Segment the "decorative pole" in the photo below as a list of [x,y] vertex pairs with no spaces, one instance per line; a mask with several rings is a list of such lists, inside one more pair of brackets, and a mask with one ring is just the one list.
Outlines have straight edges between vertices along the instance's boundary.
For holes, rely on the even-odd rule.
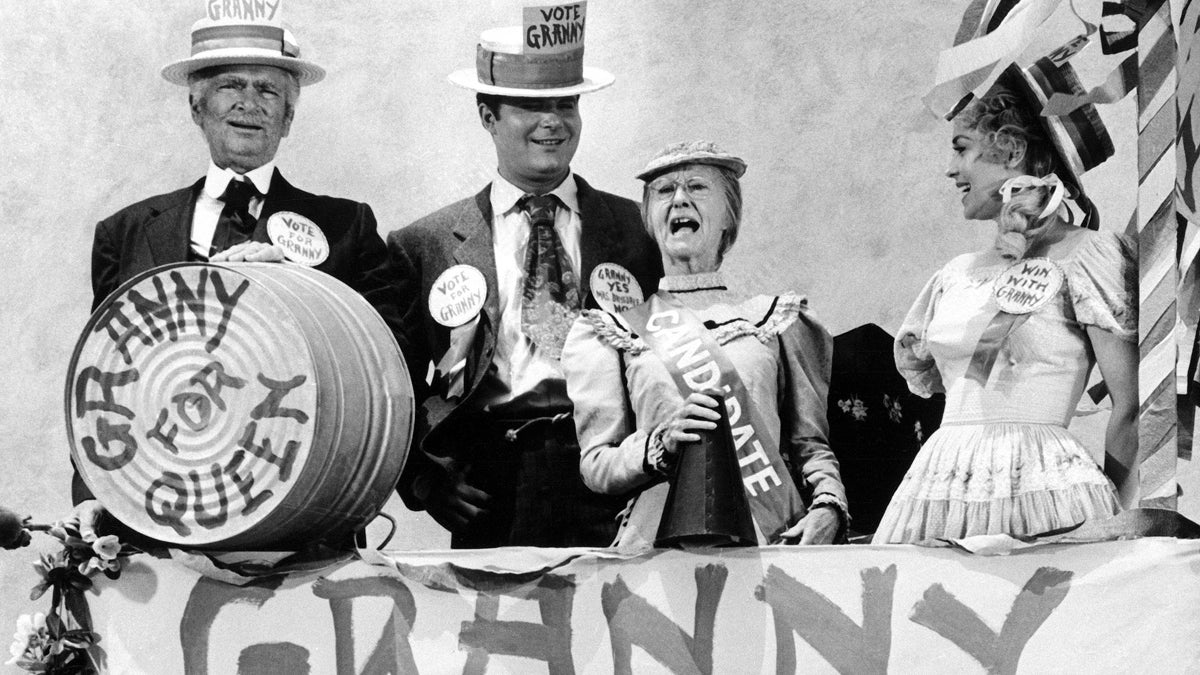
[[1177,389],[1176,367],[1178,351],[1175,339],[1179,269],[1176,263],[1177,232],[1174,195],[1176,176],[1175,134],[1177,128],[1175,54],[1175,41],[1168,1],[1154,0],[1147,3],[1124,2],[1132,12],[1140,4],[1144,12],[1137,18],[1138,110],[1138,197],[1136,217],[1139,247],[1139,436],[1140,506],[1175,509],[1177,505],[1176,465],[1178,456]]

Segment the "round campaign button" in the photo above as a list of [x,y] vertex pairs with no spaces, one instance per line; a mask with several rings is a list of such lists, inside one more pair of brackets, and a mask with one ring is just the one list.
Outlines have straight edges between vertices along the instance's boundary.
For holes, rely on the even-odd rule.
[[601,308],[611,313],[620,313],[642,303],[645,299],[641,287],[633,274],[623,267],[614,263],[601,263],[595,267],[590,277],[590,290]]
[[1049,302],[1061,289],[1064,279],[1064,273],[1057,263],[1045,258],[1033,258],[1020,261],[1007,268],[994,283],[993,296],[997,304],[1002,311],[1012,314],[1026,314],[1036,311]]
[[429,308],[431,317],[443,326],[454,328],[465,324],[478,315],[484,305],[487,293],[486,281],[481,271],[473,266],[462,264],[446,269],[435,281],[429,297]]
[[271,242],[280,248],[289,261],[312,267],[321,264],[329,257],[329,244],[322,230],[311,220],[299,214],[288,211],[281,211],[271,215],[268,221],[267,230]]

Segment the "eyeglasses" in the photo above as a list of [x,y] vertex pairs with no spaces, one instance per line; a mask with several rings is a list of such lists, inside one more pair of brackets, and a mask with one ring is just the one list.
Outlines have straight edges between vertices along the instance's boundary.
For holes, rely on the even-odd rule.
[[706,178],[700,177],[662,177],[653,181],[648,185],[649,195],[652,200],[663,201],[672,200],[678,189],[683,188],[684,192],[693,199],[698,200],[708,199],[717,190],[713,182]]

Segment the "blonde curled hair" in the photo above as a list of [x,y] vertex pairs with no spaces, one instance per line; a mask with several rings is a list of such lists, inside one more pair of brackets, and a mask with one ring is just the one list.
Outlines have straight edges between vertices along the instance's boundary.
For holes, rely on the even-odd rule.
[[1012,194],[1012,198],[1002,206],[998,222],[998,229],[995,246],[1003,258],[1017,260],[1023,258],[1028,250],[1035,247],[1045,236],[1056,220],[1067,209],[1061,205],[1046,217],[1041,215],[1050,201],[1053,190],[1051,186],[1030,186]]
[[[984,135],[986,159],[999,163],[1015,154],[1022,155],[1025,172],[1035,178],[1049,176],[1059,168],[1052,142],[1037,119],[1037,113],[1013,89],[997,83],[982,97],[972,102],[957,118],[966,126]],[[1060,205],[1050,214],[1042,215],[1054,192],[1053,186],[1035,183],[1018,191],[1014,190],[1009,201],[1002,206],[995,247],[1005,259],[1020,259],[1043,238],[1054,221],[1053,216],[1069,215],[1071,211]]]

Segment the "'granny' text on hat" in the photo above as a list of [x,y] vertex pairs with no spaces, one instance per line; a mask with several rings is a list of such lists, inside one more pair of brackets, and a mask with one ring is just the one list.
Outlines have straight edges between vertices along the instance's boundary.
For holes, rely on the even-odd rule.
[[246,21],[274,21],[283,0],[209,0],[206,4],[206,17],[213,21],[218,21],[235,19]]
[[583,65],[587,4],[585,0],[557,5],[523,7],[521,24],[488,29],[483,32],[477,45],[475,67],[455,71],[448,78],[452,84],[484,94],[528,98],[551,98],[575,96],[600,90],[612,84],[614,80],[612,74],[600,69]]

